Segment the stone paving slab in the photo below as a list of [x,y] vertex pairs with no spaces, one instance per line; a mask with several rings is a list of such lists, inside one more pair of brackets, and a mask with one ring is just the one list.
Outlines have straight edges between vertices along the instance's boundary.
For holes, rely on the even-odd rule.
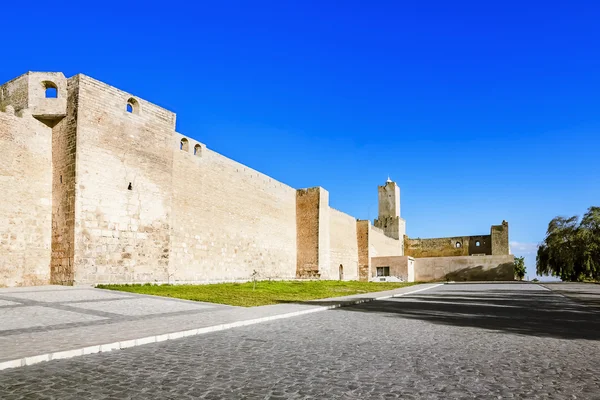
[[163,314],[167,313],[194,310],[198,310],[204,308],[213,308],[213,306],[208,306],[197,305],[192,303],[176,302],[171,301],[167,298],[159,298],[155,299],[149,298],[127,298],[111,301],[85,302],[77,302],[71,303],[72,307],[80,308],[88,310],[105,311],[123,315],[134,316],[154,314]]
[[[81,289],[77,290],[63,290],[51,291],[47,290],[13,293],[6,294],[6,296],[16,300],[30,300],[38,302],[49,302],[53,303],[98,300],[131,298],[132,296],[127,293],[112,292],[89,289]],[[2,295],[3,291],[0,291],[0,295]]]
[[[0,369],[21,366],[57,358],[65,358],[94,352],[107,351],[175,338],[200,334],[240,326],[315,312],[350,304],[356,304],[381,298],[387,298],[420,291],[440,285],[434,284],[426,284],[402,288],[390,291],[369,293],[301,303],[289,303],[247,308],[128,293],[109,301],[103,300],[105,294],[122,295],[118,292],[109,292],[101,289],[56,287],[57,297],[64,300],[57,302],[48,302],[48,292],[54,291],[52,287],[30,288],[35,290],[0,290],[0,300],[22,303],[22,307],[0,307],[0,326],[10,318],[7,309],[18,310],[31,306],[45,309],[50,313],[79,313],[84,318],[91,317],[92,321],[48,321],[29,326],[10,325],[8,329],[0,330]],[[42,301],[35,301],[35,296],[13,297],[25,293],[39,293]],[[68,301],[65,292],[73,293],[75,301]],[[85,297],[87,301],[80,301]]]
[[0,311],[1,319],[0,328],[0,332],[7,331],[21,330],[36,327],[41,327],[50,328],[55,325],[86,322],[102,320],[107,318],[98,316],[88,315],[75,312],[50,308],[34,306],[8,308]]

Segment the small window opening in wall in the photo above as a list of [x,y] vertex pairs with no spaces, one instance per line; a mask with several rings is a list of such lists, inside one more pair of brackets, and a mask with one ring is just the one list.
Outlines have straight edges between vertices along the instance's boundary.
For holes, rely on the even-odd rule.
[[202,149],[200,144],[196,144],[194,147],[194,155],[199,156],[201,156],[201,153]]
[[182,138],[180,142],[180,150],[185,151],[189,151],[189,143],[187,139],[183,138]]
[[48,82],[48,81],[43,83],[45,90],[45,98],[56,98],[58,97],[57,86],[52,82]]
[[480,247],[481,243],[478,241],[476,241],[475,244],[476,247]]
[[129,181],[128,190],[132,190],[132,183],[130,182]]
[[377,267],[376,269],[377,277],[384,276],[390,276],[390,267],[388,266],[384,267]]
[[60,182],[62,185],[63,182],[63,178],[61,174],[60,176]]
[[462,246],[461,242],[456,242],[456,248],[461,248]]
[[133,98],[131,98],[127,101],[126,110],[129,113],[135,114],[138,114],[139,110],[139,105],[138,101]]

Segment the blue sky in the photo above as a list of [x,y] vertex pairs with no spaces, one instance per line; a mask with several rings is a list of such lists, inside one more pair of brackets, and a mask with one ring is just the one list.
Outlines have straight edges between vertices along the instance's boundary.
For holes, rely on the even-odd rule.
[[330,205],[359,218],[377,217],[377,187],[389,176],[401,185],[403,214],[410,237],[431,237],[488,233],[490,225],[509,220],[513,253],[526,256],[529,276],[535,272],[535,245],[542,240],[549,220],[557,215],[582,215],[590,205],[600,205],[600,27],[599,2],[555,2],[368,1],[251,1],[174,2],[103,2],[101,7],[83,2],[28,2],[26,11],[18,1],[3,4],[3,56],[0,62],[1,83],[30,70],[63,71],[67,77],[82,72],[178,113],[178,131],[206,143],[208,147],[297,188],[323,185],[330,192]]

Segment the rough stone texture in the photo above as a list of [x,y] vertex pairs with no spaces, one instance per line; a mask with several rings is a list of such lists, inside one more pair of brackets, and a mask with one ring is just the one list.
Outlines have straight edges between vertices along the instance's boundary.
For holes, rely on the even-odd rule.
[[508,223],[505,221],[500,225],[495,225],[491,226],[490,235],[463,236],[440,238],[432,238],[426,239],[405,237],[404,244],[404,254],[417,258],[426,257],[442,257],[476,255],[508,255],[510,251],[509,247],[508,230]]
[[[5,157],[0,163],[0,188],[4,194],[0,208],[0,285],[11,286],[51,283],[72,285],[106,283],[245,281],[251,279],[256,271],[259,279],[321,278],[326,279],[369,279],[370,257],[404,255],[405,222],[400,216],[400,190],[396,183],[389,181],[379,188],[379,215],[374,228],[329,207],[329,193],[321,187],[297,190],[208,149],[206,145],[176,132],[174,113],[82,74],[66,79],[62,73],[31,72],[0,86],[0,143]],[[493,241],[501,254],[508,247],[508,225],[493,230]],[[57,91],[57,98],[46,97],[48,89]]]
[[[0,87],[0,129],[4,154],[9,154],[1,168],[9,195],[0,209],[6,219],[1,225],[2,246],[10,246],[10,256],[0,258],[0,285],[28,285],[45,283],[78,284],[110,282],[199,281],[248,280],[255,269],[262,278],[294,278],[296,266],[296,190],[211,151],[189,138],[186,152],[179,148],[182,135],[175,132],[175,114],[89,77],[79,74],[67,80],[61,73],[28,73]],[[47,83],[57,88],[57,98],[44,98]],[[127,112],[127,103],[134,106],[133,113]],[[20,210],[26,210],[27,221],[16,221],[26,214]],[[329,252],[320,242],[315,248]],[[17,158],[22,161],[21,165],[10,164]],[[11,225],[18,227],[19,233],[13,232]],[[13,115],[16,107],[19,117]]]
[[[22,107],[28,89],[29,75],[2,88],[3,100],[0,99],[0,118],[0,148],[2,152],[0,159],[0,191],[2,204],[0,208],[0,286],[33,285],[48,283],[50,278],[51,243],[52,171],[52,128],[31,117],[30,110],[23,108],[15,115],[15,106]],[[14,104],[10,101],[14,94]]]
[[478,256],[444,257],[416,258],[414,267],[415,271],[415,281],[421,282],[445,280],[456,281],[509,281],[514,280],[514,255],[498,255],[496,256]]
[[[52,255],[50,269],[51,283],[60,284],[70,284],[74,283],[75,225],[76,163],[77,153],[77,130],[79,95],[79,76],[75,76],[66,83],[68,96],[66,106],[66,115],[53,127],[52,140]],[[59,89],[59,97],[64,92]],[[63,86],[62,81],[58,87]]]
[[[414,257],[439,257],[462,256],[477,254],[491,255],[491,235],[480,235],[478,236],[463,236],[440,238],[432,238],[428,239],[414,238],[416,239],[405,238],[405,254]],[[476,242],[480,242],[480,247],[476,246]],[[457,247],[457,243],[460,243],[460,247]]]
[[508,227],[508,221],[503,221],[501,225],[495,225],[491,227],[492,255],[496,255],[509,254],[510,250],[509,244]]
[[0,111],[3,111],[9,104],[14,111],[18,112],[24,109],[28,108],[29,96],[29,72],[6,83],[0,87]]
[[[296,190],[267,176],[208,149],[203,145],[189,138],[189,151],[176,150],[174,156],[173,185],[173,209],[170,272],[178,280],[197,281],[250,280],[255,269],[260,279],[273,278],[294,278],[296,274],[297,253],[296,210]],[[194,154],[194,148],[201,145],[201,154]]]
[[369,234],[371,226],[369,220],[357,220],[356,224],[358,256],[358,279],[361,281],[368,281],[370,273],[370,268],[371,262],[369,242]]
[[75,283],[168,281],[172,203],[173,158],[172,143],[175,120],[175,114],[137,98],[140,110],[136,113],[128,113],[125,107],[131,95],[86,76],[79,76],[79,111],[77,125],[77,139],[75,253]]
[[600,324],[598,314],[536,285],[518,284],[491,285],[447,285],[406,297],[380,301],[196,337],[164,342],[113,352],[55,361],[0,372],[0,390],[3,400],[28,399],[198,399],[467,399],[596,399],[600,390],[600,381],[597,370]]
[[388,179],[385,185],[382,186],[378,186],[378,218],[374,221],[374,225],[385,233],[386,236],[399,240],[402,240],[406,232],[406,224],[404,219],[400,218],[400,189],[398,185]]
[[385,185],[378,186],[378,215],[381,217],[397,217],[401,215],[400,193],[400,189],[398,185],[390,180],[388,180]]
[[[296,203],[297,245],[297,257],[296,276],[301,278],[308,277],[315,277],[319,276],[323,260],[321,260],[319,250],[322,225],[320,220],[321,214],[321,208],[328,207],[328,197],[323,188],[315,187],[316,188],[301,189],[297,190]],[[321,204],[326,200],[327,204]]]

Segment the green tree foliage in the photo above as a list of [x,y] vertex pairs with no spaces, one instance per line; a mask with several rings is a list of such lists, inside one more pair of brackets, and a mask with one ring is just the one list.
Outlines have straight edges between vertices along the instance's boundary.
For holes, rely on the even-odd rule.
[[514,272],[516,277],[520,280],[522,280],[525,275],[526,269],[525,264],[524,257],[515,257],[514,262]]
[[539,275],[550,275],[559,277],[564,281],[600,280],[600,207],[590,207],[581,220],[576,216],[568,218],[562,217],[557,217],[550,221],[545,239],[538,249],[536,263],[536,270]]

